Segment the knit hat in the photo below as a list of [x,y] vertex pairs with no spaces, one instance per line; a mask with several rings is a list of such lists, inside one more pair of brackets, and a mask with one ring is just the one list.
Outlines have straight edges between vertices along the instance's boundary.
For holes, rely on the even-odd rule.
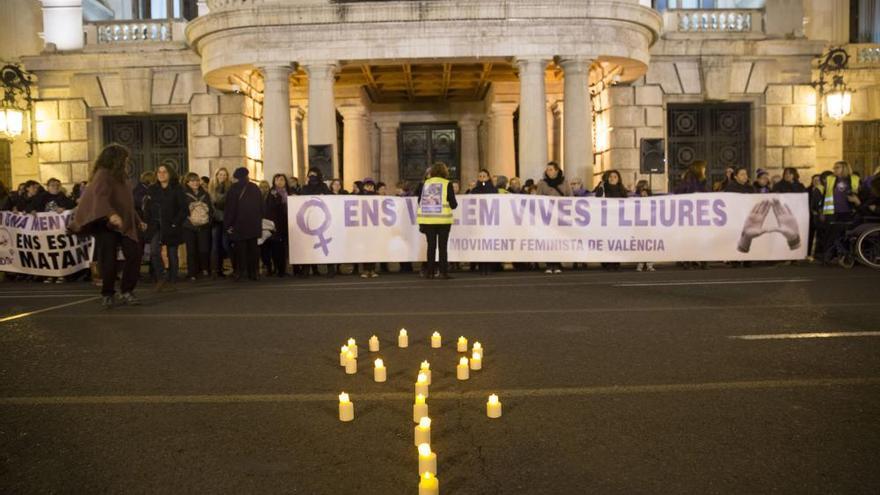
[[766,169],[762,169],[758,168],[756,172],[756,177],[760,177],[762,175],[769,175],[768,171],[764,170]]
[[239,167],[234,171],[233,176],[235,179],[239,180],[243,180],[248,178],[249,172],[247,168],[243,167]]
[[363,183],[364,185],[368,184],[372,184],[374,187],[376,184],[373,178],[371,177],[367,177],[363,179]]

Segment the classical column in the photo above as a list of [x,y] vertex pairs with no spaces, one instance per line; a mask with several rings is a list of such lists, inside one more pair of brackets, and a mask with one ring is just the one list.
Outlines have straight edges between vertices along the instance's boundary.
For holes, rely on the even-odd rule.
[[371,176],[369,129],[366,109],[361,106],[341,106],[339,110],[343,118],[343,177],[350,182]]
[[564,71],[564,112],[563,153],[567,176],[580,178],[588,184],[592,181],[593,167],[592,116],[592,104],[589,93],[589,72],[591,61],[582,59],[563,60],[561,64]]
[[540,58],[529,58],[516,60],[519,69],[520,89],[519,135],[519,161],[520,175],[524,180],[530,178],[537,180],[541,178],[547,162],[548,154],[546,104],[545,81],[545,70],[548,60]]
[[488,112],[489,122],[488,153],[486,166],[491,173],[505,175],[509,178],[516,175],[516,165],[513,120],[513,115],[517,107],[516,103],[492,103]]
[[563,101],[556,101],[551,109],[553,120],[553,134],[554,138],[553,145],[552,159],[556,160],[564,169],[565,165],[563,150],[564,148],[564,116]]
[[298,106],[291,109],[291,118],[293,126],[292,133],[292,137],[294,145],[294,175],[300,178],[305,177],[306,173],[306,146],[304,132],[303,128],[304,124],[305,110]]
[[263,173],[265,180],[271,181],[274,175],[279,173],[289,176],[293,171],[292,136],[289,96],[289,79],[292,68],[288,65],[283,66],[270,66],[262,68],[264,84],[263,121],[264,138],[263,161]]
[[335,80],[336,63],[323,61],[321,62],[303,62],[303,66],[308,76],[308,105],[309,109],[308,118],[308,137],[309,145],[332,145],[333,171],[332,175],[339,176],[339,171],[337,140],[336,111],[333,88]]
[[380,132],[380,170],[379,179],[387,184],[396,184],[399,180],[400,175],[398,159],[398,136],[399,122],[394,122],[381,121],[377,122]]
[[464,191],[471,180],[476,180],[479,168],[479,160],[478,123],[473,120],[464,120],[459,122],[459,126],[461,134],[461,143],[460,147],[461,155],[461,159],[459,172],[462,189]]

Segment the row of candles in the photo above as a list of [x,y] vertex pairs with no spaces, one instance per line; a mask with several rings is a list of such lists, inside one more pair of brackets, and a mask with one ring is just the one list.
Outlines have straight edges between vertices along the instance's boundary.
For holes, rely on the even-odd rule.
[[[419,495],[439,495],[439,480],[436,475],[437,469],[436,453],[431,451],[431,420],[428,414],[428,406],[426,400],[429,396],[429,387],[431,383],[430,362],[422,361],[415,385],[415,401],[413,407],[413,420],[416,424],[414,431],[414,442],[418,452],[419,462]],[[471,352],[471,359],[462,356],[456,370],[457,380],[469,380],[470,370],[482,370],[483,348],[479,342],[474,342]],[[340,350],[340,366],[344,366],[347,374],[355,374],[357,370],[358,346],[352,337]],[[339,397],[339,420],[345,422],[354,420],[354,406],[347,393],[342,392]],[[497,395],[492,393],[487,402],[487,416],[494,419],[501,417],[502,407]],[[374,377],[375,382],[385,382],[387,378],[387,371],[381,358],[375,360]],[[401,329],[398,339],[398,347],[408,348],[408,335],[406,329]],[[442,339],[438,331],[431,335],[431,348],[442,348]],[[468,340],[462,336],[457,340],[457,352],[468,352]],[[369,340],[369,351],[379,352],[379,339],[374,335]]]

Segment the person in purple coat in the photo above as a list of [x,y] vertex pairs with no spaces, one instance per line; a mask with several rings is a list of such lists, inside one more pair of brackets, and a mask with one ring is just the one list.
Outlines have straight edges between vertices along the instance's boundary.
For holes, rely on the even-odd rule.
[[235,181],[227,195],[224,213],[224,226],[233,245],[233,251],[236,259],[234,279],[239,281],[244,273],[251,280],[257,281],[259,252],[257,242],[262,233],[263,201],[260,189],[254,184],[249,181],[247,168],[239,167],[233,174]]

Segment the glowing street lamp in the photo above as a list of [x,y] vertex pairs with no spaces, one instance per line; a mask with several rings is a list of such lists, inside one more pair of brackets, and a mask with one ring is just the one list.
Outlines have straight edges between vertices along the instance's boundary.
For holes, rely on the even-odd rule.
[[[8,64],[0,68],[0,87],[3,91],[3,97],[0,103],[0,139],[12,140],[23,134],[25,125],[25,113],[31,111],[33,107],[30,88],[33,80],[17,65]],[[33,141],[29,140],[30,151],[28,157],[33,153]]]
[[5,106],[0,111],[0,134],[3,138],[11,140],[21,135],[24,127],[24,113],[19,109],[9,106]]
[[836,89],[826,95],[825,100],[826,109],[829,117],[837,121],[841,120],[852,112],[852,92],[844,88]]

